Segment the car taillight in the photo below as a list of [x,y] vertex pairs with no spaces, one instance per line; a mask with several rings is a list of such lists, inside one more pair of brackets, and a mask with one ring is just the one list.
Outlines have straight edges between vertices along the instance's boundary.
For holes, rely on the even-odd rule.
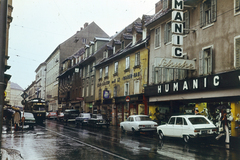
[[139,125],[139,128],[141,128],[145,127],[145,125]]
[[211,130],[213,131],[217,131],[217,128],[213,129]]
[[154,127],[158,127],[157,123],[155,126],[154,124]]
[[195,128],[194,132],[200,132],[200,130],[196,129]]

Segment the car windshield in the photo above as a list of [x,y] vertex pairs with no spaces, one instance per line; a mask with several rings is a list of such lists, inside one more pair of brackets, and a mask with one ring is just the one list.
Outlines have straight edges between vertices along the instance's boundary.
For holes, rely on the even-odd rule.
[[194,125],[201,124],[209,124],[209,122],[203,117],[190,117],[192,118],[188,118],[190,122]]
[[42,111],[46,110],[45,109],[44,105],[35,105],[33,108],[33,110]]
[[138,121],[151,121],[151,118],[146,116],[138,116],[140,117],[136,117],[135,120]]
[[34,118],[33,114],[31,113],[26,113],[25,111],[24,116],[25,117]]

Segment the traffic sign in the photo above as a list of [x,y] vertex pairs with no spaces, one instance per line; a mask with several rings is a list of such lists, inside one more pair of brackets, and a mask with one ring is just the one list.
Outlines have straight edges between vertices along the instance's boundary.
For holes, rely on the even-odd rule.
[[25,92],[20,96],[24,99],[26,99],[28,96],[29,95]]

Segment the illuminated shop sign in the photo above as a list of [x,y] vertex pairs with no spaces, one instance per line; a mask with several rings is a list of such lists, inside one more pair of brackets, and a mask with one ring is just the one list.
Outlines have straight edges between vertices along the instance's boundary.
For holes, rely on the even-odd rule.
[[178,59],[162,58],[155,58],[155,66],[157,67],[166,68],[170,68],[183,69],[194,70],[196,69],[195,65],[195,61],[193,60]]
[[166,83],[161,84],[152,86],[149,86],[145,87],[145,95],[148,96],[165,95],[170,94],[187,93],[203,91],[217,90],[222,89],[240,88],[240,69],[236,71],[228,72],[215,75],[210,75],[205,77],[201,77],[189,79]]
[[182,13],[184,6],[183,0],[172,0],[172,34],[172,46],[173,44],[172,51],[172,56],[175,57],[183,57],[183,48],[181,47],[183,44],[183,35],[182,37],[183,31],[183,11]]

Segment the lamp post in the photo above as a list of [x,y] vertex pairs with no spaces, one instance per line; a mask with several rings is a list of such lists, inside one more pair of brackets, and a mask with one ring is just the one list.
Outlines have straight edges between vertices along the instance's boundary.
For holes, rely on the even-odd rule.
[[[0,143],[2,140],[2,130],[3,118],[2,120],[3,114],[4,96],[4,92],[6,85],[4,79],[5,65],[5,61],[6,43],[6,39],[7,21],[7,14],[8,4],[8,0],[1,0],[0,17]],[[1,151],[0,153],[0,159],[2,158]],[[0,150],[1,148],[1,142],[0,144]]]

